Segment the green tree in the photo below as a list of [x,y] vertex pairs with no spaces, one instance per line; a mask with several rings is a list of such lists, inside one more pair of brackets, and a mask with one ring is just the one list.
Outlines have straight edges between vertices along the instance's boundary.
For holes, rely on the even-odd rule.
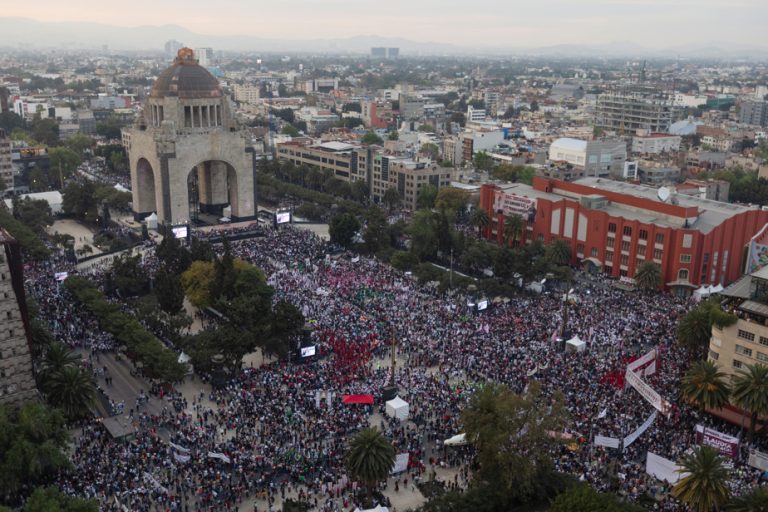
[[375,145],[379,145],[383,143],[383,139],[374,132],[369,130],[361,139],[362,144]]
[[385,192],[382,198],[382,202],[387,206],[390,212],[401,204],[402,199],[398,190],[393,187],[389,187]]
[[708,446],[701,446],[680,461],[681,472],[688,474],[680,479],[672,491],[672,495],[684,502],[695,512],[709,512],[720,509],[728,500],[729,490],[727,485],[728,473],[724,465],[724,461],[716,449]]
[[51,209],[47,201],[40,199],[32,199],[28,197],[22,199],[14,195],[12,204],[13,212],[13,216],[40,235],[45,234],[45,228],[53,224],[53,217]]
[[58,471],[68,466],[68,459],[64,452],[68,439],[65,418],[60,410],[53,409],[36,402],[26,402],[17,411],[0,405],[0,495],[9,501],[17,501],[23,488],[29,489],[44,481],[53,479]]
[[97,134],[109,140],[121,140],[121,129],[123,125],[121,121],[116,116],[110,116],[107,120],[97,123],[96,128]]
[[67,367],[74,367],[80,363],[81,357],[79,356],[62,343],[55,342],[48,345],[44,353],[44,357],[40,363],[40,370],[38,377],[43,392],[48,392],[51,388],[52,377]]
[[391,442],[380,432],[374,428],[367,428],[358,432],[349,442],[349,448],[344,460],[347,471],[352,479],[361,483],[366,487],[368,507],[373,507],[373,490],[380,482],[387,479],[394,464],[396,456],[395,449]]
[[478,236],[482,238],[483,230],[486,229],[491,223],[491,219],[487,212],[482,208],[477,207],[473,212],[471,218],[471,224],[478,229]]
[[4,129],[8,135],[15,131],[13,130],[21,129],[23,125],[23,120],[20,116],[13,112],[0,112],[0,129]]
[[514,214],[504,218],[504,236],[505,244],[509,245],[511,241],[511,245],[515,246],[520,239],[526,224],[522,216]]
[[764,486],[760,487],[755,487],[749,492],[730,501],[725,509],[729,512],[768,512],[768,487]]
[[25,504],[21,512],[99,512],[99,507],[98,501],[68,496],[55,487],[38,487],[32,494]]
[[155,274],[155,293],[158,304],[162,310],[171,315],[178,313],[183,308],[184,292],[179,276],[168,272],[163,269]]
[[141,254],[132,255],[125,254],[115,259],[111,268],[112,275],[112,279],[116,289],[123,295],[132,296],[143,294],[148,289],[149,279],[141,266]]
[[48,150],[51,171],[53,175],[57,177],[58,186],[62,189],[64,185],[58,179],[60,171],[64,178],[72,175],[81,162],[81,156],[74,151],[66,147],[55,147]]
[[223,254],[214,261],[214,278],[211,284],[210,293],[213,300],[224,299],[232,299],[237,293],[235,289],[238,278],[238,272],[235,266],[235,258],[232,256],[230,244],[225,236],[223,243]]
[[212,304],[211,287],[215,277],[215,271],[213,261],[206,261],[198,260],[193,262],[189,269],[183,272],[181,276],[181,281],[185,294],[193,305],[199,309],[204,309]]
[[653,262],[647,261],[640,265],[635,274],[634,279],[639,288],[651,290],[658,289],[662,283],[661,267]]
[[712,327],[715,326],[721,328],[731,325],[737,321],[737,317],[729,313],[723,311],[719,302],[716,298],[712,298],[706,301],[703,301],[694,308],[687,312],[680,320],[678,324],[677,331],[678,341],[683,345],[692,348],[702,350],[707,348],[712,334]]
[[464,210],[469,202],[470,195],[468,191],[453,187],[444,187],[439,189],[435,202],[435,207],[441,210],[451,210],[455,212]]
[[645,510],[640,507],[625,503],[620,502],[616,495],[609,494],[596,491],[586,484],[579,484],[572,487],[565,492],[558,495],[555,499],[549,512],[619,512],[640,511]]
[[732,380],[732,395],[734,403],[739,407],[750,413],[749,441],[753,437],[758,416],[763,416],[768,415],[768,366],[757,363],[752,365],[747,365],[747,370],[739,370]]
[[47,395],[49,403],[53,404],[62,409],[67,418],[71,420],[83,418],[88,414],[90,405],[95,401],[95,387],[90,375],[78,367],[67,366],[50,376]]
[[393,130],[388,133],[388,140],[393,141],[399,140],[399,135],[398,131],[394,130]]
[[294,126],[289,123],[284,125],[281,131],[282,134],[291,136],[292,137],[299,137],[300,133],[298,129]]
[[366,223],[363,233],[363,239],[366,251],[370,254],[374,254],[381,250],[390,246],[390,238],[388,222],[384,211],[380,208],[373,206],[366,211],[365,219]]
[[681,395],[687,400],[697,405],[702,412],[706,408],[718,409],[727,404],[730,390],[725,378],[725,374],[719,370],[716,364],[706,360],[695,362],[681,379]]
[[407,230],[411,238],[411,250],[416,257],[422,261],[436,257],[438,242],[434,221],[434,217],[430,211],[426,210],[418,210],[413,216]]
[[64,189],[63,193],[62,208],[64,212],[85,221],[95,222],[98,215],[95,185],[89,181],[83,182],[70,182]]
[[484,171],[489,171],[493,168],[494,164],[493,160],[487,152],[483,151],[480,151],[474,154],[473,161],[474,167],[479,170]]
[[556,239],[546,246],[546,254],[547,258],[553,265],[564,266],[569,264],[571,260],[571,248],[569,243],[560,239]]
[[419,152],[420,154],[428,156],[431,160],[436,161],[439,156],[439,148],[436,144],[432,143],[425,143],[421,145]]
[[57,123],[54,119],[46,118],[42,118],[39,112],[34,116],[29,126],[29,131],[32,138],[42,144],[49,146],[54,146],[58,144],[59,140],[59,127]]
[[[193,258],[189,251],[170,233],[166,233],[166,235],[157,247],[155,252],[156,256],[162,264],[165,271],[175,275],[179,275],[189,268],[192,263]],[[193,238],[193,246],[199,247],[200,241],[195,244],[196,238]],[[212,260],[212,258],[207,258],[207,260]]]
[[567,420],[567,414],[562,393],[558,391],[551,395],[543,393],[541,387],[536,381],[532,381],[524,394],[515,394],[506,385],[488,384],[477,390],[462,413],[461,419],[467,438],[477,449],[478,476],[484,481],[509,493],[514,493],[523,498],[531,496],[539,480],[551,477],[553,470],[551,451],[560,440],[548,432],[562,432]]
[[89,136],[81,133],[77,133],[68,137],[65,142],[65,146],[74,152],[77,156],[82,156],[85,150],[92,148],[94,143],[93,139]]
[[263,346],[267,354],[273,354],[284,355],[293,346],[291,342],[296,339],[301,332],[305,324],[305,318],[295,305],[281,299],[274,306],[270,322],[269,339],[269,343]]
[[340,213],[332,216],[329,226],[329,233],[331,242],[346,248],[351,247],[360,228],[360,223],[354,215],[349,213]]
[[417,196],[417,209],[430,209],[434,206],[438,191],[437,187],[430,185],[426,184],[418,189]]
[[50,250],[43,242],[38,234],[25,224],[14,218],[11,213],[4,209],[0,209],[0,225],[10,233],[19,243],[25,254],[35,261],[42,261],[46,259],[50,256]]

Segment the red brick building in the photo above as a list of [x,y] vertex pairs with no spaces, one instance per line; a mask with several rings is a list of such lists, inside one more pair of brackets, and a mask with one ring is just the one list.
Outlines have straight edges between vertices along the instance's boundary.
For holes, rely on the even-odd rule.
[[614,277],[633,277],[637,268],[646,260],[660,264],[665,285],[677,293],[686,294],[703,284],[727,284],[743,275],[746,244],[768,221],[768,212],[755,207],[725,203],[669,192],[668,197],[654,188],[600,178],[585,178],[570,182],[535,176],[532,186],[522,184],[482,185],[479,206],[487,211],[492,221],[485,234],[488,238],[503,241],[505,215],[521,214],[528,221],[522,238],[524,242],[539,240],[546,243],[558,238],[570,243],[573,263],[582,262],[592,270],[598,269]]

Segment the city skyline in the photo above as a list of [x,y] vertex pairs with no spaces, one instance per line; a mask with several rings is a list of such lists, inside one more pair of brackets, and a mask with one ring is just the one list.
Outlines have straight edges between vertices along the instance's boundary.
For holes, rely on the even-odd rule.
[[[754,0],[727,2],[708,0],[587,0],[578,4],[559,0],[548,0],[511,6],[494,0],[478,0],[471,5],[455,0],[424,0],[416,4],[395,0],[387,4],[387,9],[368,1],[334,0],[288,0],[278,3],[253,4],[238,0],[219,0],[216,10],[206,10],[202,0],[170,1],[161,3],[137,0],[130,9],[104,9],[104,1],[78,0],[64,4],[53,0],[39,0],[34,20],[50,23],[70,22],[102,24],[134,28],[159,27],[173,25],[203,35],[234,38],[242,36],[289,41],[346,38],[373,34],[386,38],[405,38],[413,41],[446,44],[461,48],[525,48],[560,45],[602,45],[621,41],[652,49],[693,45],[720,44],[768,47],[761,25],[768,15],[768,4]],[[29,11],[24,5],[10,5],[3,10],[6,16],[28,18]]]

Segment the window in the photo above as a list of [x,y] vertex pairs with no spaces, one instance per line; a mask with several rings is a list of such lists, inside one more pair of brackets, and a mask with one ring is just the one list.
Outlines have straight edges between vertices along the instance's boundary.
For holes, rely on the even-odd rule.
[[609,248],[613,248],[615,244],[615,239],[613,238],[608,238],[607,241],[607,247]]
[[690,234],[684,234],[683,236],[682,247],[685,248],[690,248],[692,245],[692,235]]
[[764,362],[768,362],[768,355],[765,355],[767,354],[761,352],[757,352],[756,354],[756,358],[760,361]]
[[703,256],[703,263],[706,264],[709,262],[709,253],[704,253]]
[[653,254],[653,259],[660,260],[662,259],[662,250],[660,249],[654,249]]
[[712,360],[718,360],[719,358],[719,353],[711,350],[709,352],[709,358]]
[[681,254],[680,257],[680,263],[690,263],[691,261],[691,255],[689,254]]
[[542,241],[543,243],[544,239],[544,235],[543,234],[539,234],[537,238],[539,240],[537,241]]
[[658,244],[663,244],[664,242],[664,234],[662,233],[657,233],[655,238],[655,242]]
[[623,235],[626,236],[631,236],[632,234],[632,227],[630,226],[624,226],[623,229]]
[[745,339],[749,341],[754,341],[755,337],[755,334],[751,332],[740,329],[739,329],[737,334],[739,338]]
[[620,262],[620,264],[625,266],[628,265],[628,260],[629,256],[627,255],[621,255]]
[[621,250],[627,252],[630,250],[630,242],[628,241],[623,241],[621,244]]
[[640,256],[645,256],[646,252],[646,246],[644,245],[638,245],[637,250],[637,254]]
[[678,273],[678,280],[688,280],[689,272],[687,269],[680,269]]
[[641,229],[639,231],[639,239],[643,240],[647,240],[648,236],[648,234],[647,230]]
[[612,262],[613,260],[614,253],[611,251],[606,251],[606,264],[608,264],[608,262]]
[[593,247],[590,252],[591,257],[598,257],[598,249]]
[[739,369],[743,366],[741,361],[734,359],[732,365],[735,368]]
[[737,344],[735,346],[735,353],[737,354],[746,356],[751,357],[752,355],[752,349],[747,348]]
[[608,232],[613,233],[615,233],[617,229],[617,225],[614,223],[609,223],[608,228]]
[[768,346],[768,337],[760,336],[759,338],[759,342],[761,345]]
[[583,254],[585,246],[582,244],[577,244],[577,254]]

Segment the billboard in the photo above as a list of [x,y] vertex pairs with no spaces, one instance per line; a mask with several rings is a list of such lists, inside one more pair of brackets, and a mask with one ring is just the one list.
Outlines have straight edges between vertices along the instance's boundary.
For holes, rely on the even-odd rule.
[[501,190],[497,190],[495,193],[493,208],[494,212],[502,211],[505,216],[519,215],[527,219],[529,214],[535,209],[536,200],[534,199]]
[[181,225],[179,226],[174,226],[171,228],[174,238],[179,239],[183,239],[187,238],[189,229],[187,225]]
[[768,265],[768,223],[749,241],[748,254],[745,271],[748,274],[756,271]]
[[301,347],[300,352],[301,358],[315,356],[316,354],[316,346],[312,345],[314,346]]
[[276,223],[279,224],[290,223],[291,221],[291,213],[288,211],[283,211],[281,212],[277,212],[276,215]]
[[716,449],[723,455],[731,458],[736,459],[738,455],[738,451],[739,439],[735,437],[728,435],[702,425],[696,425],[695,430],[695,434],[696,442],[700,444],[710,446]]

